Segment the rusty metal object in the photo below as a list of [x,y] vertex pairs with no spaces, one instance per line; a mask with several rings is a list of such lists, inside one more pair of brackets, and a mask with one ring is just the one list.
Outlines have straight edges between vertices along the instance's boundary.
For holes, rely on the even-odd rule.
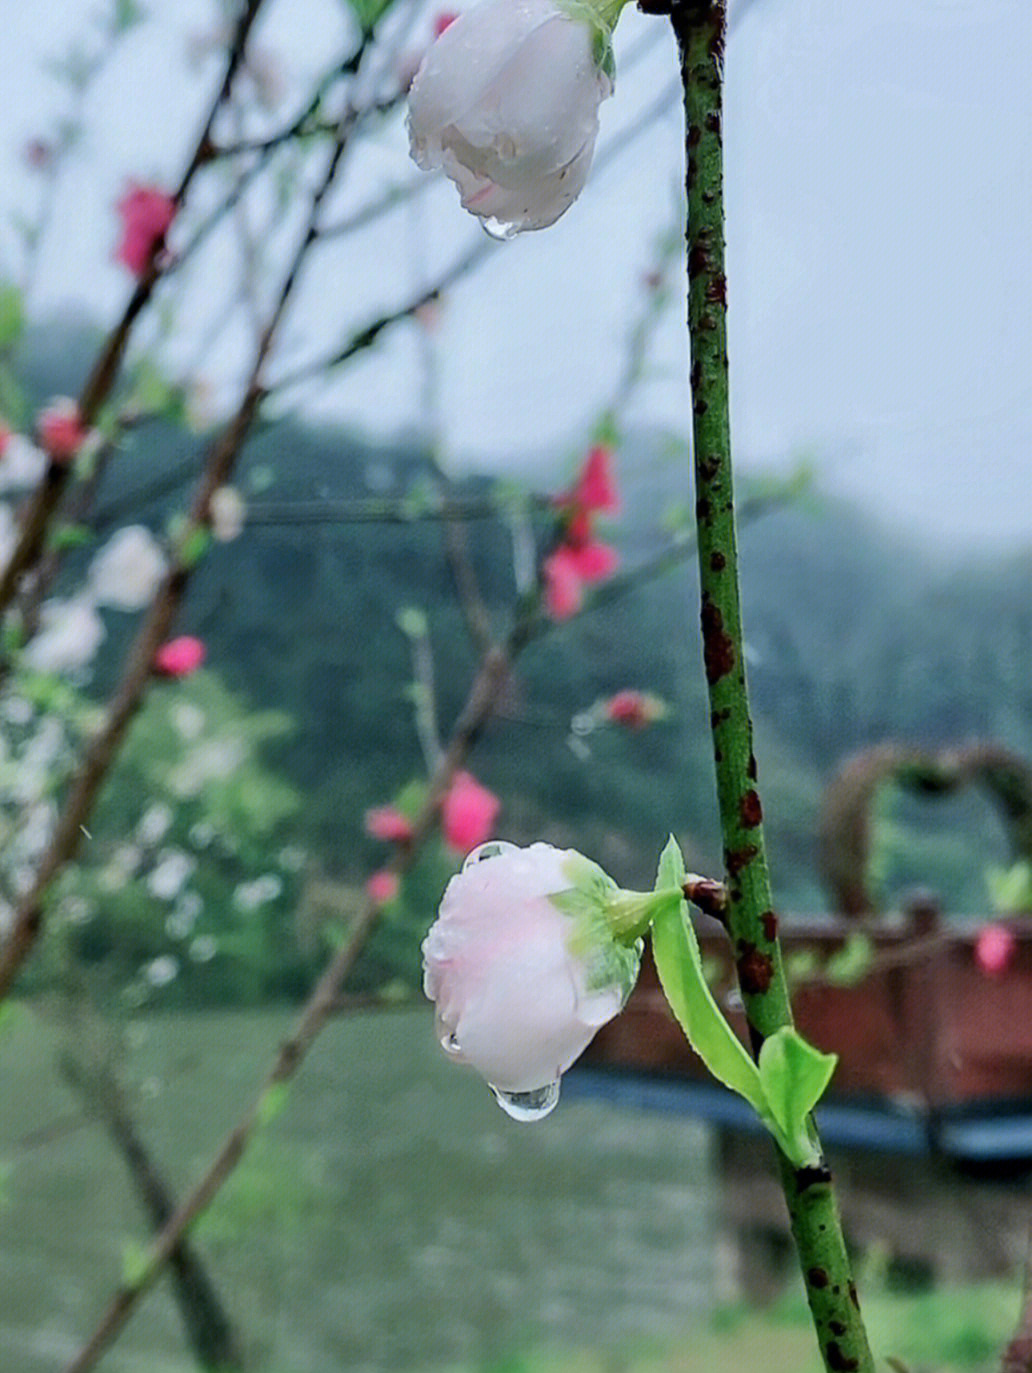
[[1014,859],[1032,859],[1032,770],[1020,756],[993,742],[981,742],[935,751],[888,742],[852,755],[845,761],[825,792],[819,832],[819,866],[832,909],[854,919],[873,915],[877,908],[866,878],[871,844],[871,813],[876,792],[889,780],[922,796],[947,795],[969,785],[980,785],[999,808]]

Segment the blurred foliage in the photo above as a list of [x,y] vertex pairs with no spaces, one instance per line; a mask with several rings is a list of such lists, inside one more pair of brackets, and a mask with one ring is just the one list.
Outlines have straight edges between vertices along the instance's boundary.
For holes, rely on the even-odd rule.
[[[192,879],[204,903],[196,932],[217,938],[219,955],[161,989],[161,996],[221,997],[235,1001],[298,993],[359,906],[365,879],[388,859],[389,848],[364,834],[363,814],[426,774],[412,712],[410,631],[425,628],[433,654],[439,724],[446,734],[462,705],[476,661],[456,599],[438,512],[445,494],[483,502],[485,512],[467,525],[469,550],[496,633],[504,634],[516,596],[512,529],[492,481],[472,476],[449,485],[416,442],[381,443],[282,417],[263,426],[247,449],[237,483],[250,508],[243,537],[210,547],[200,561],[180,628],[206,640],[211,670],[189,684],[156,687],[91,828],[97,855],[131,839],[147,805],[169,792],[177,819],[166,843],[201,858],[188,837],[198,824],[214,832]],[[786,912],[821,910],[825,900],[815,877],[814,840],[822,788],[844,754],[887,738],[937,746],[981,736],[1032,755],[1032,613],[1027,594],[1031,555],[1019,552],[968,568],[888,533],[853,510],[821,499],[807,482],[805,503],[780,504],[742,529],[745,612],[759,760],[775,885]],[[502,797],[501,838],[576,843],[628,887],[649,882],[662,837],[673,827],[693,870],[720,870],[703,673],[695,635],[694,568],[676,568],[530,642],[470,763],[479,778]],[[989,803],[977,795],[921,800],[887,787],[875,814],[875,861],[881,897],[889,907],[913,884],[937,888],[950,912],[983,912],[988,906],[984,867],[1009,863],[1002,830]],[[174,529],[203,458],[205,439],[179,423],[190,406],[139,358],[126,384],[168,414],[128,430],[97,494],[95,544],[66,552],[64,591],[75,585],[99,542],[129,520]],[[75,879],[98,910],[74,935],[85,957],[138,985],[144,963],[169,952],[165,923],[172,913],[135,878],[115,893],[98,886],[111,861],[92,858]],[[629,436],[616,458],[625,509],[609,531],[628,569],[649,560],[671,537],[662,531],[671,503],[686,499],[683,447],[660,433]],[[351,982],[355,990],[418,982],[419,945],[457,856],[431,844],[387,912]],[[34,401],[73,387],[94,336],[65,326],[26,333],[18,343],[17,369]],[[570,723],[601,697],[629,686],[657,693],[672,707],[666,718],[638,732],[607,724],[577,735]],[[202,751],[175,724],[189,704],[245,751],[239,768],[181,796]],[[107,614],[108,639],[88,692],[106,696],[134,628],[131,616]],[[267,870],[284,884],[277,898],[246,914],[232,893]],[[564,464],[524,468],[525,490],[554,491],[580,461],[575,450]],[[277,868],[276,853],[299,844],[307,855],[304,877]],[[550,517],[520,501],[543,546]],[[254,702],[277,704],[277,713],[251,711]]]

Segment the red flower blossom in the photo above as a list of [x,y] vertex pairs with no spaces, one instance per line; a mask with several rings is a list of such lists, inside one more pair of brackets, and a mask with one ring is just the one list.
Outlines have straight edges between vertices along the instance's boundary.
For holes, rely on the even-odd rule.
[[578,513],[618,513],[621,504],[612,469],[613,450],[608,445],[598,444],[591,448],[575,484],[571,490],[558,498],[559,507],[572,509],[575,517]]
[[1003,973],[1011,963],[1017,948],[1017,941],[1013,932],[1001,924],[989,924],[979,931],[975,941],[974,953],[976,964],[983,973],[990,976],[997,976]]
[[386,905],[396,898],[400,889],[400,880],[397,874],[384,868],[372,874],[368,879],[365,885],[366,892],[371,901],[378,906]]
[[122,220],[122,235],[115,253],[116,260],[122,263],[137,277],[142,276],[147,267],[156,246],[164,237],[174,217],[176,209],[174,199],[156,187],[130,182],[127,190],[117,204],[116,209]]
[[201,640],[192,636],[180,636],[161,645],[155,653],[154,668],[159,675],[171,678],[180,678],[191,674],[199,668],[206,656],[206,648]]
[[77,402],[69,398],[60,397],[53,400],[39,412],[36,421],[36,430],[40,445],[54,463],[70,463],[82,446],[88,433],[82,422]]
[[413,828],[411,821],[395,807],[388,805],[367,809],[364,818],[365,831],[373,838],[388,842],[399,843],[407,842],[412,838]]
[[501,804],[500,799],[467,772],[457,772],[442,805],[442,827],[445,839],[449,846],[461,853],[467,853],[490,838]]

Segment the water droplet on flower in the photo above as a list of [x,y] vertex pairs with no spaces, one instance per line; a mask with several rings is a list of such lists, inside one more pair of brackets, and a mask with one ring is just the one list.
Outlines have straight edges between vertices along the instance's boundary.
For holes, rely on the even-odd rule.
[[511,1092],[500,1089],[491,1084],[491,1089],[503,1111],[513,1119],[520,1122],[532,1122],[542,1119],[551,1113],[559,1100],[560,1090],[560,1080],[556,1079],[542,1087],[522,1092]]
[[461,1048],[458,1039],[454,1032],[449,1031],[442,1035],[440,1039],[441,1046],[445,1053],[452,1055],[461,1055]]
[[521,231],[519,226],[492,217],[481,220],[481,226],[488,236],[498,241],[505,242],[510,241]]
[[463,862],[463,872],[478,863],[508,852],[516,851],[518,847],[506,841],[487,841],[471,851]]

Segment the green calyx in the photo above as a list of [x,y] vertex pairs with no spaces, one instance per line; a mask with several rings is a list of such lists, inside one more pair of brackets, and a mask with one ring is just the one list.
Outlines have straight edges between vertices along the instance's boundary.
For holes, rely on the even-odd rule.
[[589,24],[593,35],[593,53],[596,66],[608,76],[611,82],[615,82],[615,64],[612,45],[612,35],[621,13],[628,0],[557,0],[557,7],[571,19]]

